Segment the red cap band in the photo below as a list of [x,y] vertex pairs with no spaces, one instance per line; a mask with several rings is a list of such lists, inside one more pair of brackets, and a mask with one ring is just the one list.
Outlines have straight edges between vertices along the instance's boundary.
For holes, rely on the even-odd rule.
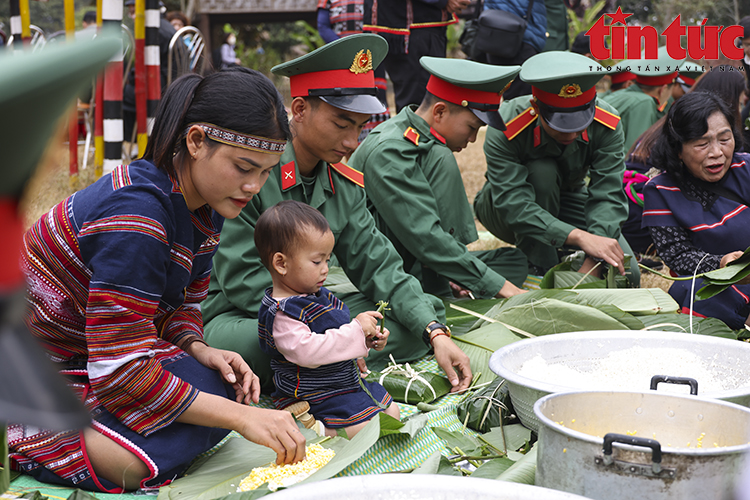
[[292,97],[309,96],[309,90],[335,88],[375,88],[375,84],[374,71],[368,71],[365,73],[355,73],[347,69],[338,69],[307,73],[296,75],[290,77],[290,89]]
[[0,230],[4,236],[4,243],[0,247],[0,292],[9,292],[21,287],[24,281],[23,275],[19,263],[23,246],[23,236],[24,230],[22,220],[18,213],[18,200],[10,198],[0,198]]
[[470,89],[452,84],[433,75],[431,75],[427,85],[426,90],[440,99],[459,105],[464,101],[471,103],[476,103],[499,106],[501,98],[501,94],[496,92],[489,92]]
[[560,94],[556,94],[544,91],[536,87],[532,86],[532,94],[541,102],[549,106],[559,108],[570,108],[582,106],[592,101],[596,96],[596,90],[595,86],[582,93],[578,86],[572,84],[562,88],[561,93],[565,90],[571,89],[571,95],[564,97],[560,97]]
[[677,76],[679,72],[674,72],[666,75],[654,76],[650,76],[636,75],[636,82],[649,86],[659,86],[672,83]]
[[612,84],[616,84],[623,83],[627,81],[635,79],[636,75],[634,73],[627,71],[623,71],[621,72],[615,73],[610,76],[611,82]]

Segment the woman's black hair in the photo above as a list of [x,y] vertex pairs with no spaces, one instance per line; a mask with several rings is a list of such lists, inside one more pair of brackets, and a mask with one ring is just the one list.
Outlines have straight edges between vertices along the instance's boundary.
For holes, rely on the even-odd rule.
[[[143,158],[150,161],[171,175],[176,176],[173,158],[181,153],[187,153],[185,134],[189,125],[195,123],[206,123],[245,134],[275,139],[287,140],[291,137],[287,116],[282,97],[269,79],[260,72],[242,67],[233,67],[204,77],[194,74],[183,75],[167,88],[157,111],[152,131]],[[206,136],[208,145],[216,144]]]
[[708,131],[708,117],[717,112],[723,114],[732,130],[735,143],[735,152],[740,148],[740,131],[734,120],[734,116],[722,99],[706,92],[699,91],[686,94],[675,102],[670,109],[663,127],[661,135],[654,146],[651,153],[651,164],[669,173],[678,184],[682,184],[686,174],[687,168],[679,157],[685,143],[703,136]]
[[723,100],[734,116],[734,120],[730,123],[735,123],[737,127],[741,129],[740,106],[740,100],[742,92],[747,90],[747,84],[744,72],[740,72],[737,68],[730,65],[720,65],[703,74],[701,78],[692,87],[691,92],[706,92],[715,94]]

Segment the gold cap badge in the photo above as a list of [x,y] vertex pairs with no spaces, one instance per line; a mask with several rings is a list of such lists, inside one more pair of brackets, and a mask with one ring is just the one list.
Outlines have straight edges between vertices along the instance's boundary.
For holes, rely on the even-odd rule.
[[354,73],[359,74],[365,73],[373,69],[372,62],[372,55],[370,50],[366,50],[361,50],[355,55],[354,60],[349,70]]
[[567,84],[563,86],[558,94],[558,97],[565,98],[572,98],[577,97],[583,94],[579,85],[577,84]]

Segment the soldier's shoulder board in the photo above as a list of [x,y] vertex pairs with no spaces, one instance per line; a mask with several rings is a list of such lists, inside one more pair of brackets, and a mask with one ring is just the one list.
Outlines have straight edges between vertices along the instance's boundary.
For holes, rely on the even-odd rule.
[[413,127],[408,127],[404,133],[403,136],[409,141],[418,146],[419,145],[419,141],[420,135]]
[[531,106],[506,123],[506,130],[503,132],[510,141],[537,119],[537,114]]
[[620,117],[598,106],[597,106],[595,111],[594,120],[613,130],[615,130],[618,124],[621,119]]
[[361,187],[364,188],[364,177],[363,173],[341,162],[339,163],[332,163],[330,164],[333,169],[348,180]]

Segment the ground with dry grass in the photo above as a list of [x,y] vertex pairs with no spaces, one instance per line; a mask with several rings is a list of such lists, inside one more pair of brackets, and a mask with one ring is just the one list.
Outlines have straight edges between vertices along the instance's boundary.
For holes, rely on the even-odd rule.
[[[80,171],[76,181],[71,184],[68,165],[69,154],[62,146],[56,155],[51,155],[54,159],[48,162],[48,166],[40,168],[30,183],[22,205],[28,226],[56,204],[77,190],[89,185],[96,180],[92,169],[93,158],[89,158],[88,168]],[[483,148],[485,129],[479,131],[477,141],[455,155],[463,179],[467,197],[471,205],[476,194],[484,184],[485,179],[486,163]],[[483,250],[496,248],[509,245],[494,237],[483,228],[477,220],[477,227],[481,239],[468,246],[472,250]],[[671,282],[667,280],[650,273],[642,273],[641,287],[655,287],[667,290]],[[83,147],[79,147],[79,159],[82,163]]]

